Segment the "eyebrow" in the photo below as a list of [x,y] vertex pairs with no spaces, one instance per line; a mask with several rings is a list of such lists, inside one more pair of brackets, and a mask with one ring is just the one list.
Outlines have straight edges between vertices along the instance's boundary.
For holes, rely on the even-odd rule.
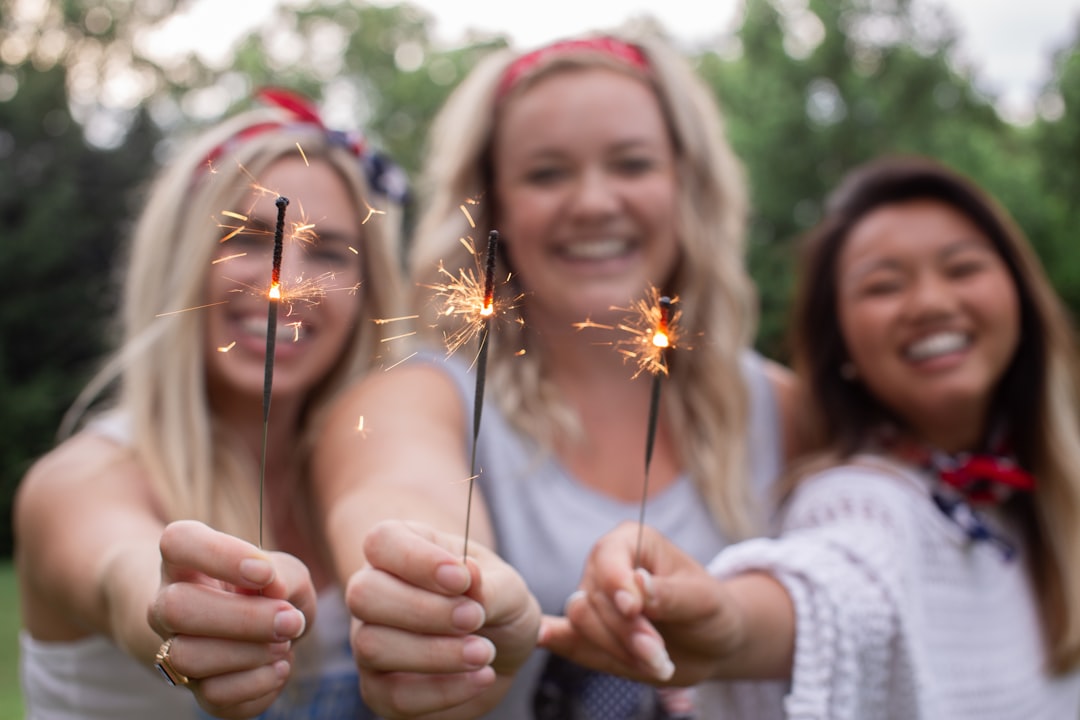
[[[973,237],[961,236],[947,245],[936,254],[938,258],[947,259],[961,252],[970,250],[998,255],[997,251],[992,245],[988,246]],[[868,263],[862,262],[851,267],[845,275],[857,279],[879,270],[892,270],[899,269],[903,264],[890,257]]]

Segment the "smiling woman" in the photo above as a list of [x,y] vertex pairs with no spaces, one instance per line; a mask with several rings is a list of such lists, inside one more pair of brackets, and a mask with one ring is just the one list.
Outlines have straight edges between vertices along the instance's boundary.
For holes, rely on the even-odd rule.
[[[222,717],[311,718],[367,717],[347,645],[348,615],[327,566],[308,491],[311,444],[323,427],[325,408],[344,384],[382,362],[384,326],[373,321],[398,315],[397,212],[403,187],[388,174],[395,168],[354,134],[328,130],[308,101],[283,90],[259,95],[272,106],[250,110],[208,130],[165,166],[135,227],[124,278],[123,344],[71,413],[79,421],[104,386],[115,390],[80,429],[35,464],[20,485],[15,510],[17,561],[22,604],[21,673],[28,714],[36,720],[87,718],[184,720],[197,717],[201,708]],[[289,197],[290,222],[282,227],[279,312],[271,326],[268,305],[274,263],[279,195]],[[266,367],[276,368],[270,388],[274,412],[266,422]]]
[[[1075,718],[1080,710],[1080,496],[1080,418],[1073,329],[1026,239],[1002,209],[971,181],[925,158],[884,158],[853,170],[829,200],[825,218],[804,240],[794,327],[796,360],[821,437],[821,453],[805,460],[781,512],[781,535],[728,546],[705,568],[656,533],[647,533],[641,568],[634,561],[634,527],[621,527],[596,544],[579,590],[566,610],[571,622],[548,621],[542,643],[597,668],[664,681],[654,661],[662,648],[672,655],[678,685],[702,680],[703,707],[723,709],[710,717],[766,719],[799,716],[851,720],[865,717],[992,720]],[[787,682],[773,688],[722,681],[779,676]]]

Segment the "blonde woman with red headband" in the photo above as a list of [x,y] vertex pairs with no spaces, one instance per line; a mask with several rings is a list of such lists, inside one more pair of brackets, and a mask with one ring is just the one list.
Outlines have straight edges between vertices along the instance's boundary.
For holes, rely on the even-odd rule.
[[[541,612],[559,613],[595,540],[620,522],[638,518],[643,489],[646,432],[653,382],[617,353],[625,309],[658,293],[678,298],[679,326],[686,347],[670,352],[651,460],[646,518],[702,563],[728,542],[764,532],[773,481],[795,444],[790,374],[748,349],[756,318],[752,288],[742,260],[746,202],[743,175],[726,141],[714,99],[679,54],[658,40],[600,36],[560,42],[526,54],[502,50],[481,62],[455,92],[435,122],[427,168],[429,197],[415,236],[410,268],[430,353],[361,383],[339,402],[316,454],[316,473],[339,577],[348,582],[347,603],[357,620],[352,637],[365,700],[386,717],[598,718],[681,717],[694,703],[689,692],[668,693],[570,665],[534,649]],[[495,271],[498,315],[491,330],[484,407],[477,445],[467,564],[462,563],[471,458],[476,346],[463,347],[447,360],[443,339],[460,327],[433,302],[433,287],[476,267],[465,238],[481,253],[491,230],[501,235]],[[369,437],[359,441],[341,423],[363,415]]]
[[[404,198],[402,176],[357,135],[327,129],[307,100],[282,90],[261,93],[270,107],[248,111],[209,130],[169,162],[152,188],[132,238],[121,305],[122,345],[72,412],[86,422],[32,467],[19,488],[15,509],[16,553],[23,620],[20,671],[28,719],[179,720],[208,712],[223,717],[332,718],[371,716],[359,699],[355,667],[345,642],[349,620],[315,528],[308,488],[310,452],[328,403],[347,381],[383,363],[382,327],[371,321],[398,313],[397,211]],[[280,270],[282,298],[271,328],[267,290],[272,275],[280,196],[286,198]],[[268,425],[264,424],[268,331],[275,343]]]

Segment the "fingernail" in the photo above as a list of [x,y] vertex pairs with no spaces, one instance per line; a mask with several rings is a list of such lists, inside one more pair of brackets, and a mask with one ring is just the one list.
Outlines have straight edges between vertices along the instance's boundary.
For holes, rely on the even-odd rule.
[[476,669],[490,665],[494,661],[496,654],[496,648],[493,642],[486,638],[479,636],[470,636],[465,638],[462,656],[464,662],[472,668]]
[[637,652],[645,661],[658,679],[664,681],[668,680],[673,676],[675,667],[662,643],[655,636],[638,633],[633,637],[633,644]]
[[298,638],[303,634],[306,626],[306,618],[299,610],[293,609],[281,610],[274,616],[273,627],[276,637],[290,640]]
[[646,604],[651,604],[655,599],[655,588],[652,576],[650,572],[643,568],[637,568],[635,572],[640,582],[645,598]]
[[572,604],[585,597],[586,595],[585,590],[577,590],[570,594],[564,604],[564,615],[566,614]]
[[614,598],[614,603],[621,614],[627,617],[631,617],[636,608],[636,602],[633,595],[625,590],[621,589],[616,591]]
[[452,625],[457,629],[466,632],[472,632],[483,626],[486,616],[483,606],[475,601],[468,600],[459,604],[452,610],[451,617]]
[[468,588],[470,583],[470,577],[468,571],[464,565],[449,563],[444,563],[437,567],[434,574],[435,581],[444,589],[451,593],[458,594],[465,592]]
[[240,562],[239,569],[240,574],[243,579],[257,587],[262,587],[268,584],[273,578],[274,572],[273,567],[269,561],[259,558],[246,558]]
[[288,660],[277,660],[272,666],[275,675],[279,680],[284,681],[288,679],[291,673],[291,666]]

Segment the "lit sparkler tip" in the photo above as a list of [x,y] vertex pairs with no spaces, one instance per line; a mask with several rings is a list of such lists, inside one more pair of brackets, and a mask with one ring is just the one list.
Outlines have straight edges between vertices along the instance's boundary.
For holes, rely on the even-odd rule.
[[659,317],[657,327],[652,338],[652,342],[655,347],[662,348],[666,348],[670,346],[670,328],[674,304],[671,298],[667,296],[661,296],[658,300]]
[[268,295],[271,300],[280,300],[281,296],[281,289],[279,283],[273,283],[270,288]]

